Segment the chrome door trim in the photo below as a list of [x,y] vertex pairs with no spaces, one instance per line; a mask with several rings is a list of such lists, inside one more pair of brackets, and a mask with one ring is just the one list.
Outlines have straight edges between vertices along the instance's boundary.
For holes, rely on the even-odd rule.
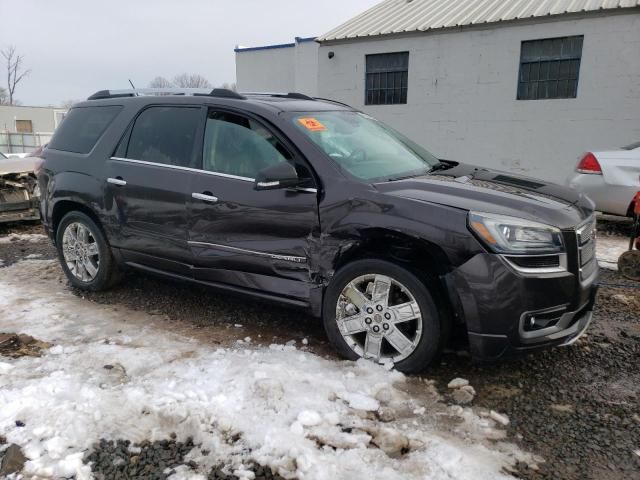
[[193,194],[192,192],[192,198],[200,200],[207,202],[215,203],[219,201],[218,197],[216,197],[212,195],[207,195],[202,193],[198,193],[194,192]]
[[111,160],[114,160],[139,164],[164,167],[167,168],[206,174],[220,177],[227,178],[249,182],[253,182],[256,180],[252,178],[208,171],[201,169],[197,169],[189,167],[178,166],[154,162],[123,158],[121,157],[110,157]]
[[232,252],[238,252],[256,256],[267,257],[272,259],[292,262],[297,263],[306,263],[306,257],[293,256],[269,253],[229,246],[227,245],[216,244],[204,242],[192,241],[188,241],[189,246],[211,247]]
[[108,178],[107,179],[107,183],[109,183],[118,186],[126,186],[127,184],[128,183],[124,180],[116,178],[110,178],[112,177]]

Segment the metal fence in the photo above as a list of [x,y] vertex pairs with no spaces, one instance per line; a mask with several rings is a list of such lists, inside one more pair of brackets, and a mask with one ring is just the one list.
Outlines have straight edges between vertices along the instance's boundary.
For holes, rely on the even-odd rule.
[[52,137],[52,133],[17,133],[5,131],[0,131],[0,152],[5,153],[28,153],[40,146],[48,143]]

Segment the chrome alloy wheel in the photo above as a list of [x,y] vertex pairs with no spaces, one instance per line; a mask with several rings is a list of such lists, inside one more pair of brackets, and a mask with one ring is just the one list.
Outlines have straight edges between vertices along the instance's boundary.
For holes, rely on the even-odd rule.
[[339,330],[346,343],[355,353],[361,357],[384,363],[390,360],[397,363],[409,357],[417,347],[422,335],[423,321],[418,303],[407,287],[391,277],[377,274],[367,274],[356,278],[347,284],[339,296],[336,308],[336,319]]
[[97,276],[100,264],[100,258],[98,245],[91,231],[81,223],[75,222],[68,225],[63,234],[63,243],[62,247],[64,259],[68,268],[75,277],[84,282],[90,282]]

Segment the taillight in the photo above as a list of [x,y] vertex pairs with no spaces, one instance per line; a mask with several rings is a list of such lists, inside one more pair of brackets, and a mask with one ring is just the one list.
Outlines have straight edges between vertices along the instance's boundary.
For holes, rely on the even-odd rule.
[[602,174],[602,170],[600,165],[597,159],[593,154],[594,153],[588,152],[580,162],[577,167],[577,171],[580,173],[589,174]]

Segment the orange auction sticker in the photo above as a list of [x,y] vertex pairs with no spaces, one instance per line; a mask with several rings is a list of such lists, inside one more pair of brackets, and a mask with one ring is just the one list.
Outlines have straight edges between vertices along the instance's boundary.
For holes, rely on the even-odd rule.
[[299,118],[298,120],[300,124],[301,124],[306,128],[311,131],[326,131],[327,129],[323,124],[316,119],[309,117],[304,118]]

